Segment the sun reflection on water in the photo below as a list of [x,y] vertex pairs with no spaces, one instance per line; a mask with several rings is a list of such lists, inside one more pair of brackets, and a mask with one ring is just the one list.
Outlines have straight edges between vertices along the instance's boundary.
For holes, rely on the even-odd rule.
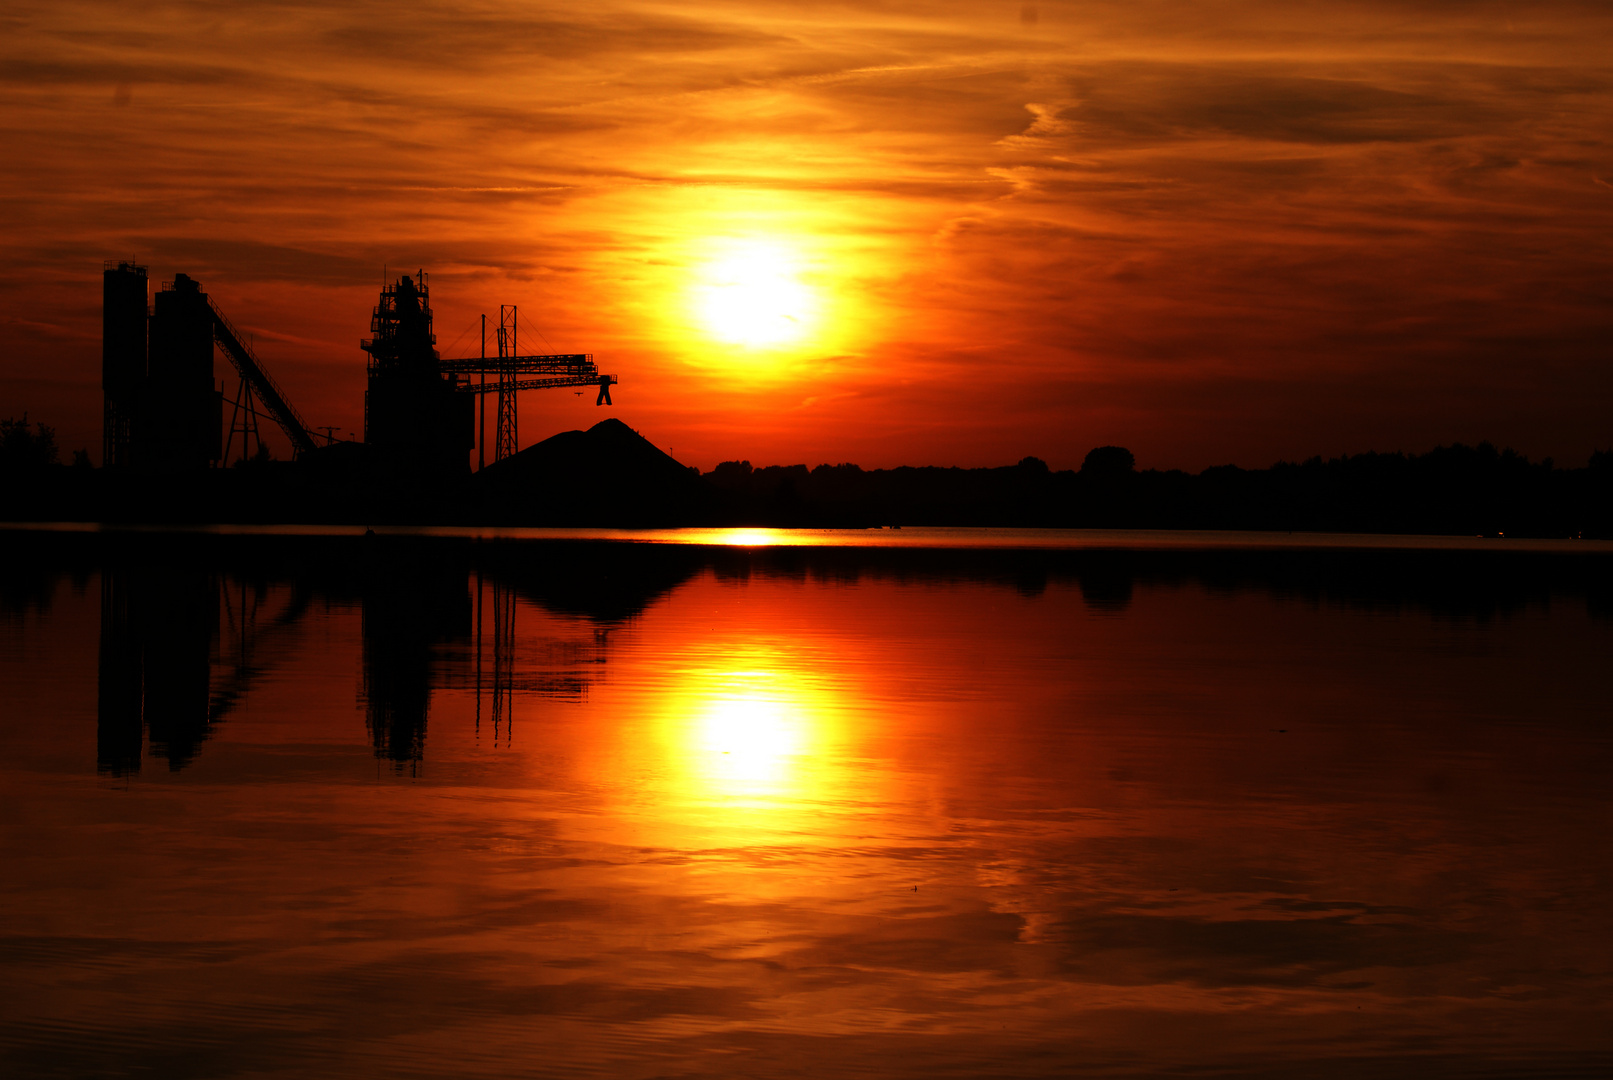
[[691,735],[691,749],[701,756],[697,767],[715,786],[732,790],[774,791],[790,779],[795,759],[808,748],[813,720],[809,703],[775,671],[737,671],[719,674],[704,700],[700,703]]
[[734,528],[725,530],[718,530],[713,542],[723,545],[749,547],[773,545],[779,538],[780,530],[761,528]]
[[[808,821],[829,807],[838,806],[850,778],[845,766],[845,714],[848,707],[844,684],[811,648],[793,650],[778,642],[729,640],[716,647],[697,648],[669,679],[656,711],[656,739],[665,781],[664,823],[679,819],[730,834],[726,842],[797,842]],[[752,834],[742,841],[731,830]]]

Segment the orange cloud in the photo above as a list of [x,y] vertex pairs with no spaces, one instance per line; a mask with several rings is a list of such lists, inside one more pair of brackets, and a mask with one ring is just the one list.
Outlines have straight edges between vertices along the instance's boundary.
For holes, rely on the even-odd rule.
[[[66,446],[98,443],[98,268],[103,258],[138,256],[160,279],[189,272],[265,342],[264,353],[313,422],[360,428],[363,335],[383,267],[431,270],[443,345],[504,302],[557,349],[592,351],[621,378],[621,415],[686,460],[997,464],[1031,453],[1070,467],[1094,444],[1125,443],[1145,465],[1184,466],[1488,438],[1571,462],[1606,442],[1613,383],[1602,356],[1613,316],[1608,82],[1599,48],[1610,16],[1598,4],[1537,4],[1527,15],[1428,3],[1363,3],[1302,12],[1280,3],[1209,4],[1166,11],[1129,5],[771,5],[530,5],[232,5],[227,14],[174,2],[134,8],[80,1],[11,17],[0,51],[6,95],[0,201],[7,219],[0,408],[54,421]],[[696,312],[699,275],[734,244],[784,248],[820,320],[788,344],[719,332]],[[521,430],[530,440],[595,418],[582,399],[530,396]]]

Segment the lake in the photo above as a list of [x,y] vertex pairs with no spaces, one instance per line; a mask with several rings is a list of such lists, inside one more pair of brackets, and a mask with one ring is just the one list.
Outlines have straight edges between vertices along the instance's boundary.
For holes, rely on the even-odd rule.
[[10,530],[0,535],[0,1073],[73,1077],[1054,1077],[1595,1077],[1613,1069],[1612,796],[1613,559],[1601,546],[1263,537],[778,534],[539,534]]

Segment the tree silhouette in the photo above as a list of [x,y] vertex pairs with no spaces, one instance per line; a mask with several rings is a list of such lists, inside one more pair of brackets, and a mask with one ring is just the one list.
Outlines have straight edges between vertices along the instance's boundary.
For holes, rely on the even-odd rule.
[[21,420],[9,418],[0,421],[0,469],[8,470],[39,469],[58,463],[58,451],[56,446],[54,429],[41,423],[30,426],[25,412]]
[[1100,476],[1111,476],[1132,473],[1135,469],[1135,458],[1131,451],[1123,447],[1111,446],[1096,447],[1086,455],[1080,471],[1084,474]]

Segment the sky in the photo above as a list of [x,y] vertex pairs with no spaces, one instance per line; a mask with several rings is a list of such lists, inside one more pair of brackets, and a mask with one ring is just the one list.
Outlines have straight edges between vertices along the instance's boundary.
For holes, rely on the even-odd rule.
[[1095,445],[1127,445],[1143,468],[1199,468],[1487,440],[1573,466],[1613,443],[1613,9],[1603,3],[1373,2],[855,3],[402,3],[0,2],[0,413],[52,424],[64,449],[100,450],[100,272],[104,259],[137,259],[156,282],[189,273],[242,329],[310,423],[361,431],[365,355],[358,349],[384,276],[427,271],[443,355],[475,355],[480,314],[519,305],[522,351],[587,352],[620,380],[610,410],[566,391],[528,392],[521,401],[521,444],[615,414],[685,463],[1004,465],[1030,454],[1070,469]]

